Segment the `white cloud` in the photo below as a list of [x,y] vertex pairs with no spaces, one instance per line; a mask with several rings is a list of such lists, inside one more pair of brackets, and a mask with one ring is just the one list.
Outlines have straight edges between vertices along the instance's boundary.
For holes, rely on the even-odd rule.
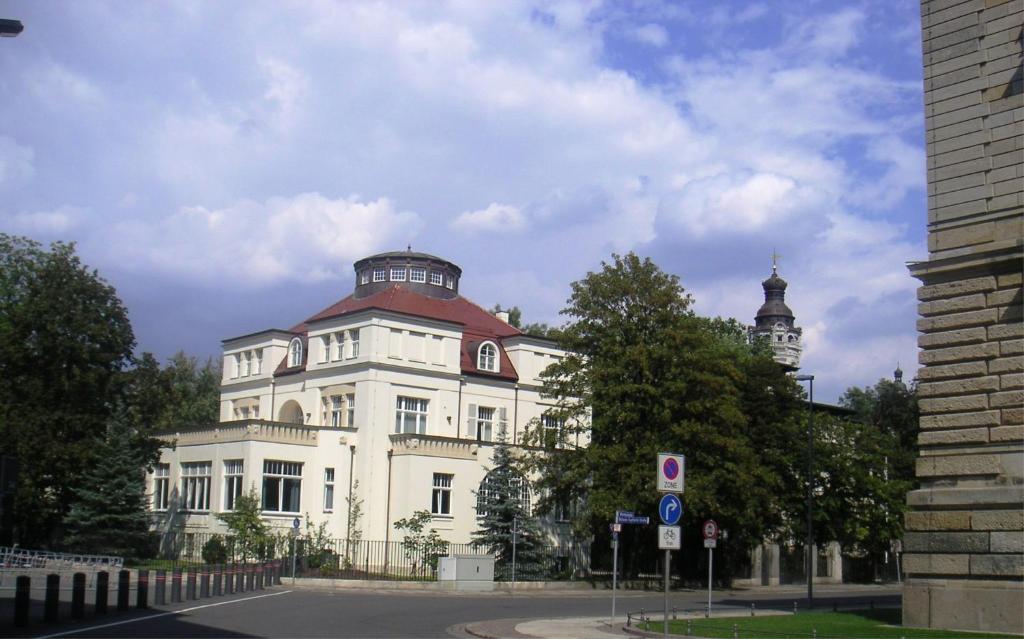
[[659,24],[652,23],[648,23],[628,29],[625,33],[628,37],[636,41],[657,48],[665,47],[669,42],[669,36],[667,30]]
[[831,57],[844,55],[860,42],[860,33],[863,28],[866,16],[863,11],[853,7],[847,7],[835,13],[822,16],[814,16],[800,23],[792,35],[791,43],[795,48],[808,49],[818,55]]
[[285,281],[316,281],[347,276],[355,260],[411,239],[419,229],[420,221],[416,214],[397,211],[387,198],[364,202],[356,196],[331,200],[317,193],[305,193],[291,197],[276,197],[263,202],[241,201],[213,210],[202,206],[185,207],[154,224],[129,221],[118,223],[104,239],[113,259],[125,259],[137,268],[182,276],[207,285],[226,286],[259,286]]
[[518,207],[502,204],[492,203],[483,210],[462,212],[456,219],[452,221],[451,226],[457,230],[467,233],[494,232],[516,232],[524,230],[527,225],[527,220]]
[[25,71],[29,88],[48,108],[55,109],[93,107],[98,106],[103,100],[103,94],[93,81],[83,74],[77,73],[63,65],[51,61]]
[[12,138],[0,134],[0,187],[7,187],[27,181],[31,178],[34,172],[34,152],[32,148],[20,145]]
[[0,213],[0,221],[3,227],[11,231],[21,234],[51,238],[61,237],[68,232],[80,226],[88,211],[82,208],[66,205],[50,211],[45,211],[10,214]]

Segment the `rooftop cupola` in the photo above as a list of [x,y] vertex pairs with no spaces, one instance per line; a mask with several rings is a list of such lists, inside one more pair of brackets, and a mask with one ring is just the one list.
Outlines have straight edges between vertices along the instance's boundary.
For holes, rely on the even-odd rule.
[[355,262],[356,283],[353,298],[361,299],[397,285],[432,298],[443,299],[452,299],[458,296],[461,269],[455,264],[437,256],[412,251],[411,246],[405,251],[388,252],[367,257]]

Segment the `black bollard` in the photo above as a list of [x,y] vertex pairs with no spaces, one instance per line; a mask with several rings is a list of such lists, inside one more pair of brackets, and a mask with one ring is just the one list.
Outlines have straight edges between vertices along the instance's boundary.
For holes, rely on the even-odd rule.
[[95,614],[103,614],[107,612],[108,607],[109,574],[105,571],[101,571],[96,574],[96,587],[94,608]]
[[84,616],[85,592],[86,582],[86,574],[78,572],[73,574],[72,591],[71,618],[75,619],[82,619]]
[[245,567],[244,564],[241,566],[235,566],[236,578],[236,585],[235,592],[245,592],[245,576],[244,571]]
[[156,605],[166,605],[166,570],[157,570],[155,578],[154,599]]
[[124,611],[129,609],[130,570],[120,570],[118,574],[117,611]]
[[254,590],[255,586],[255,576],[252,564],[248,564],[245,566],[246,578],[246,590],[250,591]]
[[136,607],[140,609],[144,609],[148,608],[149,570],[137,570],[137,590]]
[[195,600],[197,597],[197,591],[196,587],[197,583],[197,576],[194,569],[189,569],[186,579],[186,593],[185,600]]
[[44,620],[47,622],[56,622],[59,617],[60,579],[60,574],[48,574],[46,582],[46,589],[44,613]]
[[15,627],[27,627],[29,623],[30,597],[31,580],[29,576],[21,575],[16,578],[14,621]]
[[282,561],[279,559],[275,561],[275,585],[282,585]]
[[182,571],[179,569],[174,569],[172,574],[171,603],[177,603],[181,602],[182,588]]
[[264,588],[264,583],[262,568],[261,564],[255,564],[253,567],[254,579],[254,583],[255,589],[260,590]]
[[223,565],[217,564],[214,568],[212,588],[212,596],[220,596],[222,593]]
[[210,573],[208,567],[204,566],[201,570],[200,577],[200,598],[209,598],[210,594]]
[[225,567],[224,574],[224,594],[233,594],[234,590],[234,564]]

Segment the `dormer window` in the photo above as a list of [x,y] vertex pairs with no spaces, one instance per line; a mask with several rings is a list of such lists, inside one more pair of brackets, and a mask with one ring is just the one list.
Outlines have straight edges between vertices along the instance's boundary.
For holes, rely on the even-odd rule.
[[486,342],[480,346],[478,353],[478,369],[493,372],[498,372],[498,359],[496,346],[490,342]]
[[291,342],[289,348],[289,367],[296,367],[301,365],[303,354],[303,348],[301,339],[295,337]]

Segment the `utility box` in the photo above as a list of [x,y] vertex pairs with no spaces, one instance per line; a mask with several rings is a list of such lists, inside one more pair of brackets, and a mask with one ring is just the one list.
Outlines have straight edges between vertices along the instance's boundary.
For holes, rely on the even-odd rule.
[[438,581],[455,590],[492,590],[494,582],[494,569],[495,559],[493,555],[454,555],[439,558],[439,566]]

